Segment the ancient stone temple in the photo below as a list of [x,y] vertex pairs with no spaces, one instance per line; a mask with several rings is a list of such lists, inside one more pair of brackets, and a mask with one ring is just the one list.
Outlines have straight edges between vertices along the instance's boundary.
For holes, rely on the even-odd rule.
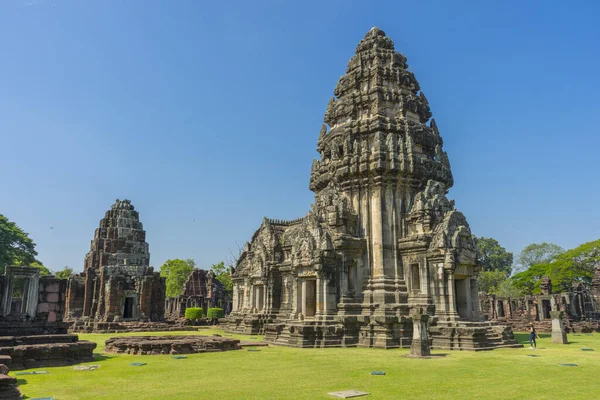
[[10,365],[12,370],[37,367],[66,365],[93,360],[93,353],[97,344],[79,340],[77,335],[66,334],[69,324],[64,321],[66,280],[59,279],[52,276],[40,277],[40,268],[21,266],[8,266],[0,279],[0,359],[0,364]]
[[122,201],[117,199],[100,223],[91,242],[91,248],[85,257],[83,274],[70,278],[67,289],[67,318],[93,323],[108,323],[126,321],[155,321],[162,320],[164,315],[165,287],[165,280],[149,266],[150,254],[145,232],[139,218],[139,214],[129,200]]
[[453,182],[449,161],[427,101],[413,73],[408,69],[406,57],[395,51],[393,42],[380,29],[372,28],[360,42],[327,107],[317,143],[320,158],[312,163],[310,188],[315,194],[314,205],[305,217],[290,221],[265,219],[240,256],[233,274],[233,311],[227,322],[227,330],[251,333],[264,332],[268,341],[301,347],[326,346],[409,347],[412,339],[411,309],[419,309],[431,316],[429,327],[434,347],[479,349],[515,343],[509,330],[483,323],[477,295],[476,277],[478,270],[475,247],[467,221],[446,195]]
[[186,309],[190,307],[198,307],[203,309],[205,314],[208,308],[216,307],[222,308],[226,314],[230,308],[230,299],[222,283],[217,280],[214,272],[200,269],[194,269],[185,282],[183,288],[183,294],[177,297],[171,297],[166,300],[165,307],[165,318],[172,320],[176,320],[184,318]]

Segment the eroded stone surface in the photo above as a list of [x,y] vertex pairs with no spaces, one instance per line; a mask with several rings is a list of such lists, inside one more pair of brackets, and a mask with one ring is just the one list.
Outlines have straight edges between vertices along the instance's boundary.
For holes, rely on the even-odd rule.
[[237,350],[241,348],[239,340],[214,336],[210,337],[204,336],[139,336],[135,337],[124,337],[112,338],[106,341],[105,352],[122,353],[141,355],[183,354]]

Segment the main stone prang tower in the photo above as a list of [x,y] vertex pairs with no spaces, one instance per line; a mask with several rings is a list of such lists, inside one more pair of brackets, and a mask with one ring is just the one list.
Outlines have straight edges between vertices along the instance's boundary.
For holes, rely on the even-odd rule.
[[319,159],[313,161],[309,188],[315,193],[315,203],[305,217],[289,221],[265,219],[240,256],[233,274],[233,310],[226,324],[229,332],[264,333],[267,341],[299,347],[358,346],[390,348],[410,346],[412,335],[412,316],[428,314],[431,318],[430,331],[435,348],[479,349],[516,344],[504,327],[494,328],[483,322],[477,295],[476,277],[479,269],[474,242],[466,219],[446,196],[453,180],[447,155],[443,150],[443,142],[426,99],[413,73],[408,69],[405,56],[395,51],[393,42],[379,28],[372,28],[360,42],[327,107],[317,143]]
[[427,182],[431,180],[438,182],[444,191],[452,186],[453,180],[447,155],[442,149],[443,142],[431,114],[428,102],[412,72],[408,70],[406,57],[395,51],[393,42],[379,28],[372,28],[358,45],[356,53],[349,62],[345,75],[340,78],[326,111],[317,149],[321,156],[319,160],[313,162],[310,187],[317,195],[331,183],[337,184],[351,200],[352,207],[358,216],[357,235],[367,239],[367,248],[362,261],[370,272],[364,296],[365,307],[371,307],[373,314],[395,314],[395,309],[406,301],[405,267],[402,262],[399,240],[409,236],[408,216],[417,193],[425,189]]

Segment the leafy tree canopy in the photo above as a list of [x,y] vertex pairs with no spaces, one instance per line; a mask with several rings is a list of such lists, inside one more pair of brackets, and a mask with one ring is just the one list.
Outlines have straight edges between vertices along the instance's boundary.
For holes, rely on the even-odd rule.
[[534,265],[551,263],[555,261],[559,255],[563,254],[565,251],[561,246],[551,243],[544,242],[539,244],[535,243],[529,245],[522,250],[518,257],[519,264],[516,268],[516,273],[527,269]]
[[60,279],[67,279],[74,275],[74,273],[73,269],[67,266],[65,266],[62,270],[55,273],[55,276]]
[[511,252],[507,252],[505,248],[500,245],[497,240],[492,238],[478,237],[473,236],[479,251],[478,255],[479,261],[482,266],[484,271],[492,271],[496,270],[503,271],[510,275],[513,261],[513,255]]
[[528,269],[515,275],[511,279],[514,285],[525,293],[530,294],[540,293],[541,277],[546,276],[551,278],[554,292],[567,291],[571,288],[573,284],[578,282],[591,283],[593,276],[595,267],[600,261],[600,239],[583,244],[576,248],[567,251],[557,256],[555,260],[549,263],[533,265]]
[[501,283],[507,280],[508,276],[507,272],[502,270],[494,270],[490,271],[482,271],[477,278],[477,282],[479,290],[480,291],[491,294],[495,294],[498,287]]
[[31,266],[36,261],[37,252],[35,249],[35,244],[31,238],[13,222],[9,221],[6,217],[0,214],[0,273],[4,273],[6,266],[12,265],[27,266]]
[[213,271],[217,280],[222,283],[226,291],[231,295],[233,286],[231,278],[231,267],[226,267],[224,262],[219,262],[221,263],[211,265],[211,271]]
[[169,297],[177,297],[183,293],[183,287],[188,277],[195,267],[195,262],[191,259],[184,260],[180,259],[174,259],[168,260],[160,267],[160,275],[166,278],[166,295]]

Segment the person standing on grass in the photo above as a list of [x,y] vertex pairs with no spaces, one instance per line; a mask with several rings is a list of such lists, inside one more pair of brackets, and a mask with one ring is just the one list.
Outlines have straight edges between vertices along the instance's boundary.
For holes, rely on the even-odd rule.
[[539,340],[539,337],[536,332],[533,322],[531,324],[530,322],[529,337],[530,345],[530,349],[535,349],[536,347],[536,336]]

